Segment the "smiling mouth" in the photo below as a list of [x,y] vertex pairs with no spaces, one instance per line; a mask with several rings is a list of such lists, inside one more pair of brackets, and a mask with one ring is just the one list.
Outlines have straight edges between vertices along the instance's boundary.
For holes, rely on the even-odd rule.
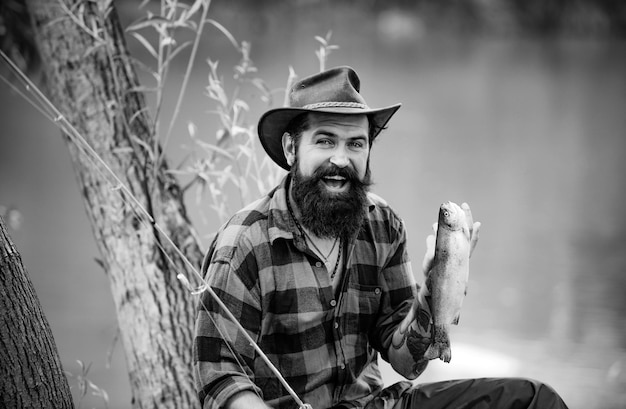
[[345,177],[339,176],[327,176],[322,179],[325,185],[329,190],[334,191],[343,191],[347,189],[349,182]]

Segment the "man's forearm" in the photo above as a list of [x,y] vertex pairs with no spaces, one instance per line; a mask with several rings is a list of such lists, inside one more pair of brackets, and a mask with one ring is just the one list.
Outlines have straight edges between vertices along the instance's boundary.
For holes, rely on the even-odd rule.
[[236,394],[227,401],[225,405],[225,409],[268,409],[269,407],[258,395],[251,391],[243,391]]
[[393,334],[391,347],[389,347],[388,354],[390,363],[397,372],[409,379],[415,379],[424,371],[429,361],[424,358],[424,354],[431,342],[431,326],[432,324],[431,315],[425,299],[425,293],[422,291],[413,306],[411,310]]

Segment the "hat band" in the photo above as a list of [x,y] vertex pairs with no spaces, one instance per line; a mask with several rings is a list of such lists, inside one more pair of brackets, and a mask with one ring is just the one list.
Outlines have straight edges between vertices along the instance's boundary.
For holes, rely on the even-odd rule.
[[351,108],[370,109],[367,105],[361,103],[353,102],[321,102],[319,103],[309,104],[302,107],[304,109],[316,109],[333,107],[342,108]]

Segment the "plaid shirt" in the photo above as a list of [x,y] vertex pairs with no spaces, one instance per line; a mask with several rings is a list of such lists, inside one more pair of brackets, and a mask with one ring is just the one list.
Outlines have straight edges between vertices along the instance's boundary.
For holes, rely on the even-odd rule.
[[[240,211],[220,230],[207,255],[208,261],[207,282],[278,369],[301,399],[319,409],[329,408],[340,403],[353,407],[387,405],[411,383],[403,382],[385,390],[377,363],[378,352],[385,360],[394,330],[407,313],[418,291],[407,255],[404,225],[391,208],[373,194],[368,195],[369,212],[356,239],[348,243],[342,278],[335,294],[327,269],[315,254],[308,249],[287,208],[286,199],[289,176],[271,193]],[[219,408],[238,391],[251,390],[259,394],[269,405],[279,408],[293,408],[298,406],[252,347],[229,320],[208,293],[204,292],[199,303],[194,350],[194,369],[197,390],[205,408]],[[374,405],[375,396],[380,403]]]

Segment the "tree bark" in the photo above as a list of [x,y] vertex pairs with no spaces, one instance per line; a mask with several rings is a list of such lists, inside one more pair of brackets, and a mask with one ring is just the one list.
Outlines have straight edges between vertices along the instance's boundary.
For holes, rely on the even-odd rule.
[[2,218],[0,216],[0,406],[7,409],[36,408],[74,408],[72,397],[67,379],[61,367],[61,363],[53,336],[29,277],[23,266],[21,258],[9,236]]
[[[75,8],[72,1],[28,0],[27,5],[41,58],[48,97],[130,190],[134,196],[195,266],[200,266],[202,254],[185,210],[179,185],[168,173],[165,159],[155,164],[154,158],[161,154],[154,140],[143,94],[132,91],[139,83],[127,51],[123,33],[112,1],[110,10],[100,10],[106,2],[77,2]],[[176,277],[179,272],[191,276],[180,258],[161,239],[148,219],[137,213],[130,201],[90,159],[75,142],[66,137],[80,188],[105,269],[109,277],[129,373],[134,408],[190,408],[198,405],[193,385],[191,348],[195,301]],[[72,19],[61,6],[61,2],[75,14]],[[80,20],[90,29],[90,34],[79,24]],[[174,260],[174,266],[167,261],[168,257]]]

